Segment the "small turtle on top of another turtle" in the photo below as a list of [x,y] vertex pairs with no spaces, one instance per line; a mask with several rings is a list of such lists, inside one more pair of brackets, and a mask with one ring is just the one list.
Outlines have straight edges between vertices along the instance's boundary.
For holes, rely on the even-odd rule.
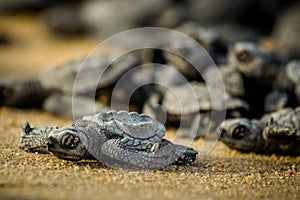
[[61,128],[55,127],[49,127],[31,128],[29,124],[25,123],[21,133],[21,137],[20,148],[30,151],[49,151],[59,158],[70,160],[77,160],[94,158],[107,166],[133,170],[154,170],[163,168],[170,164],[183,164],[188,165],[195,161],[197,152],[190,148],[180,145],[174,144],[163,138],[165,134],[165,128],[162,124],[146,115],[134,112],[118,111],[114,111],[105,112],[92,116],[86,116],[81,119],[74,121],[73,125]]
[[219,140],[231,148],[239,150],[245,152],[254,152],[264,154],[271,154],[273,153],[283,155],[300,155],[300,106],[294,109],[290,108],[286,108],[276,112],[269,114],[264,115],[260,120],[251,120],[246,118],[242,118],[230,119],[226,120],[219,126],[218,130],[220,135]]

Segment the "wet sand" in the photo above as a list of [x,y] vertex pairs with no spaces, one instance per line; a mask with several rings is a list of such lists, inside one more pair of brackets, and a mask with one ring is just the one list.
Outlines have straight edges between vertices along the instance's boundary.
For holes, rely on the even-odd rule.
[[[49,154],[26,153],[18,148],[21,127],[26,119],[34,126],[56,125],[61,126],[71,124],[71,120],[52,115],[35,109],[25,110],[9,108],[0,108],[0,199],[125,199],[257,199],[261,198],[276,199],[300,199],[300,157],[269,156],[250,154],[243,154],[229,148],[218,142],[209,155],[204,158],[197,158],[196,163],[190,166],[169,166],[162,170],[153,172],[127,172],[108,168],[95,161],[85,160],[78,162],[73,162],[61,160]],[[22,78],[33,77],[45,70],[72,59],[86,55],[99,42],[92,39],[73,38],[69,39],[57,37],[32,16],[0,16],[0,33],[8,35],[12,42],[10,45],[0,46],[0,79],[11,77]],[[203,140],[195,140],[192,147],[199,151]],[[167,135],[168,139],[174,139],[175,131],[168,131]],[[187,141],[175,139],[179,144]]]

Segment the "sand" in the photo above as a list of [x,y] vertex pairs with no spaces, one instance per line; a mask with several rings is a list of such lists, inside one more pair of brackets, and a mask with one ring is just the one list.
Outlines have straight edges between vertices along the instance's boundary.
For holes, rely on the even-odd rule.
[[[229,148],[218,142],[208,156],[197,159],[194,165],[188,166],[169,166],[162,170],[153,172],[128,172],[109,168],[95,161],[87,160],[75,162],[61,160],[49,154],[28,153],[19,149],[20,129],[26,119],[34,126],[56,125],[61,126],[72,124],[71,120],[52,115],[36,109],[25,110],[2,107],[0,111],[0,199],[125,199],[257,199],[261,198],[274,199],[300,199],[300,157],[278,156],[270,156],[251,154],[243,154]],[[62,63],[85,55],[99,42],[89,38],[61,38],[48,31],[39,20],[33,16],[21,15],[13,16],[0,16],[0,33],[8,35],[12,42],[10,45],[0,46],[0,79],[11,77],[25,78],[33,77],[45,70]],[[192,147],[199,151],[203,140],[195,140]],[[167,133],[167,138],[174,139],[174,130]],[[187,141],[175,139],[179,144]]]

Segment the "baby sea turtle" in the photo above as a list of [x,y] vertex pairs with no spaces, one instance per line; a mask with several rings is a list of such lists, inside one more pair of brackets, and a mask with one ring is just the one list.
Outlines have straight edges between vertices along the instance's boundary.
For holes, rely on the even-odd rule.
[[271,153],[286,155],[300,155],[300,107],[294,108],[286,108],[279,111],[264,115],[260,120],[252,120],[245,118],[230,119],[226,120],[219,126],[220,140],[225,144],[231,148],[239,150],[245,152],[253,152],[265,154],[273,154]]
[[[296,94],[296,89],[299,84],[297,80],[295,80],[300,71],[295,68],[295,63],[288,65],[284,65],[284,63],[271,53],[264,51],[257,43],[244,41],[246,42],[238,42],[233,45],[229,52],[227,68],[226,70],[220,70],[223,76],[226,90],[233,95],[236,95],[249,103],[250,107],[250,118],[259,118],[266,112],[270,113],[281,109],[285,107],[295,107],[299,101],[295,98]],[[234,75],[234,79],[227,75],[230,73]]]
[[[88,97],[96,98],[100,95],[108,92],[123,74],[132,68],[140,64],[140,59],[136,56],[132,55],[128,55],[120,57],[116,60],[113,60],[113,55],[101,55],[96,57],[92,57],[85,59],[81,59],[53,69],[44,73],[35,80],[16,80],[4,81],[0,83],[0,105],[5,106],[28,108],[36,106],[44,109],[50,112],[72,118],[72,96],[74,97],[78,97],[80,104],[89,105],[92,99]],[[83,107],[78,106],[76,113],[77,117],[81,117],[90,113]],[[96,112],[108,111],[108,109],[104,109],[104,106],[96,102]],[[69,110],[69,112],[64,112],[65,110]],[[67,114],[71,112],[71,116]]]
[[[207,133],[214,130],[222,120],[216,117],[212,117],[211,114],[213,108],[211,104],[211,97],[208,89],[205,83],[195,82],[189,82],[169,89],[161,100],[156,96],[152,96],[146,103],[144,109],[157,119],[161,118],[161,113],[157,106],[160,103],[167,115],[168,122],[175,123],[180,123],[180,136],[183,137],[195,138],[202,137]],[[242,100],[234,97],[227,93],[226,93],[224,99],[219,99],[218,105],[225,103],[225,108],[219,106],[213,110],[216,112],[226,112],[226,117],[228,118],[239,117],[246,113],[248,109],[248,104]]]
[[70,160],[77,160],[93,158],[106,165],[112,167],[117,167],[127,169],[140,169],[151,170],[160,169],[170,164],[190,164],[195,161],[197,152],[190,148],[180,145],[174,144],[163,138],[165,134],[165,127],[157,121],[144,114],[139,114],[135,112],[117,111],[112,110],[108,112],[103,112],[93,116],[86,116],[75,121],[72,126],[67,126],[62,128],[54,127],[49,127],[31,128],[29,123],[25,123],[21,133],[21,137],[20,148],[30,151],[49,151],[59,158]]
[[[243,42],[235,44],[230,53],[229,58],[230,64],[236,71],[240,73],[242,78],[245,92],[245,98],[254,109],[254,104],[264,106],[261,110],[268,112],[273,112],[285,107],[294,107],[300,103],[299,94],[299,88],[300,82],[299,78],[300,72],[300,64],[299,60],[291,60],[284,65],[280,60],[270,53],[263,51],[256,43]],[[260,91],[256,89],[260,87]]]

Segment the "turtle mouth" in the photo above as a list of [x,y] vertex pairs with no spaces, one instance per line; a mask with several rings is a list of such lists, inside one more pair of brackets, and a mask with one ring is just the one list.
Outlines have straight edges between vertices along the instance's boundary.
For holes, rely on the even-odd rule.
[[48,151],[50,152],[57,157],[61,159],[73,161],[77,161],[83,159],[84,157],[84,155],[80,155],[80,154],[76,152],[76,149],[80,143],[81,142],[79,137],[77,135],[71,134],[66,134],[58,138],[58,139],[52,136],[49,136],[47,139],[47,143]]
[[72,153],[70,149],[70,151],[62,149],[58,141],[53,141],[53,138],[50,144],[50,142],[47,143],[48,147],[48,151],[52,153],[55,156],[61,159],[73,161],[77,161],[82,159],[82,156],[81,156],[77,154]]
[[83,159],[82,156],[76,155],[67,154],[62,152],[55,151],[51,151],[53,154],[54,155],[60,159],[62,159],[72,161],[78,161]]

